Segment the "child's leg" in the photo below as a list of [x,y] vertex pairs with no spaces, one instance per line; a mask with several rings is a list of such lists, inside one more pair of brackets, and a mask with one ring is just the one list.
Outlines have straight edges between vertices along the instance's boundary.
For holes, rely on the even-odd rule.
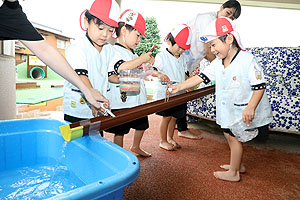
[[169,117],[164,116],[163,115],[162,120],[160,124],[160,134],[161,138],[160,147],[166,150],[174,150],[174,146],[172,144],[168,143],[167,138],[167,132],[169,123],[171,119],[171,117],[167,116]]
[[[231,142],[230,138],[231,136],[227,133],[224,132],[224,135],[229,145],[231,151]],[[242,162],[240,168],[240,173],[245,173],[246,171],[246,169],[244,165],[243,164]],[[230,169],[230,164],[224,164],[219,166],[222,168],[228,170]]]
[[239,171],[241,164],[242,157],[243,151],[242,144],[234,137],[231,136],[228,138],[230,141],[231,154],[230,161],[230,169],[227,171],[220,171],[214,172],[214,176],[217,178],[228,181],[239,181],[240,179],[240,175]]
[[178,136],[191,139],[202,139],[202,136],[194,134],[195,133],[190,132],[190,131],[187,126],[186,114],[187,110],[187,103],[185,103],[184,106],[184,116],[177,119],[176,118],[176,122],[178,129]]
[[140,148],[140,143],[142,139],[144,132],[144,130],[135,130],[134,133],[133,142],[131,147],[130,148],[131,151],[142,156],[149,157],[147,156],[151,156],[151,154],[145,151]]
[[[240,168],[239,172],[242,173],[246,173],[246,168],[242,162]],[[222,164],[224,165],[220,165],[220,168],[227,170],[231,169],[230,168],[230,164]]]
[[168,128],[167,141],[177,148],[181,148],[181,146],[173,139],[174,133],[176,122],[176,118],[172,117],[171,118],[171,119],[169,123]]
[[115,134],[114,137],[113,142],[121,147],[123,147],[123,141],[124,135],[119,135]]

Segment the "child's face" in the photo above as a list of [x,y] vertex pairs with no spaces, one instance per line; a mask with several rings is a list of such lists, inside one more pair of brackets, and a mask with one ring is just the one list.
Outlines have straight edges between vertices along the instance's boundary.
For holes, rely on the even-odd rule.
[[124,42],[126,47],[130,49],[135,49],[140,42],[142,38],[142,34],[138,31],[135,29],[131,31],[130,31],[126,29],[124,37],[125,37],[125,41]]
[[208,44],[212,53],[220,59],[223,59],[227,57],[230,47],[230,44],[227,40],[227,38],[224,43],[223,41],[217,38],[218,39],[211,40],[213,41],[208,42]]
[[88,30],[88,34],[92,41],[98,45],[95,46],[102,46],[108,42],[111,38],[114,31],[114,27],[104,24],[99,25],[94,22],[94,20],[91,20],[89,24],[86,19],[85,22],[85,26],[86,26]]
[[185,52],[185,49],[181,48],[178,44],[176,44],[172,46],[170,40],[169,43],[170,47],[168,49],[176,58],[180,57],[181,54]]
[[235,8],[223,8],[223,7],[222,5],[218,13],[218,15],[217,17],[226,17],[231,19],[232,20],[236,19],[234,17],[235,12]]

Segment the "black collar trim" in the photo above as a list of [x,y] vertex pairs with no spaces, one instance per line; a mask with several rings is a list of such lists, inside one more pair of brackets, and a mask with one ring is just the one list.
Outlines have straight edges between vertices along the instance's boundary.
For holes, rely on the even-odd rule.
[[166,48],[167,52],[169,52],[173,57],[174,55],[167,49],[169,48]]
[[[233,61],[237,56],[241,50],[239,47],[236,53],[232,59],[230,63],[234,62]],[[222,59],[222,63],[224,66],[224,59]]]
[[[126,47],[119,43],[115,43],[115,45],[122,47],[126,49],[128,49]],[[134,50],[132,49],[129,50],[134,54],[135,54]]]

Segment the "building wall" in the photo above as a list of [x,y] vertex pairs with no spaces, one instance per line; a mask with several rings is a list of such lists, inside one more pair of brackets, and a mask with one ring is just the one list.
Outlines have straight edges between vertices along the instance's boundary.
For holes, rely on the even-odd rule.
[[[38,30],[43,36],[48,43],[54,47],[64,56],[65,56],[65,49],[57,48],[57,39],[64,41],[66,41],[67,45],[67,47],[70,43],[70,38],[68,37],[62,36],[46,31],[38,29]],[[22,60],[22,55],[34,55],[29,49],[24,46],[25,49],[21,48],[16,48],[16,55],[15,53],[16,64],[19,64],[26,61],[27,60]],[[21,45],[21,43],[17,41],[18,42],[16,43]]]

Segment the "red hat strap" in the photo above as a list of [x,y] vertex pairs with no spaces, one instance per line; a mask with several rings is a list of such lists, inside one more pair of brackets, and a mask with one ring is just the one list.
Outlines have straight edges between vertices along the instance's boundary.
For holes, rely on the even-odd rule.
[[87,9],[83,11],[80,15],[79,21],[81,29],[84,31],[87,31],[87,29],[84,29],[81,22],[82,16],[87,10]]

